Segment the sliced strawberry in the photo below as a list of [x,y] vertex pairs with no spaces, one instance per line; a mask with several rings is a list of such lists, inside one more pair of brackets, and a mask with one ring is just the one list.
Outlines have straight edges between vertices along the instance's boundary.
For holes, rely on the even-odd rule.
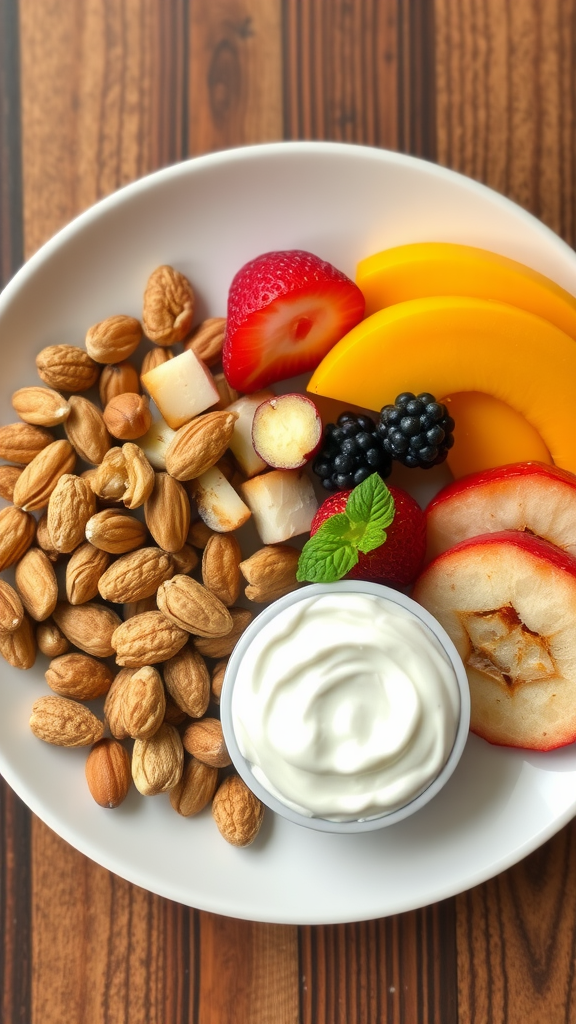
[[223,353],[223,368],[229,384],[239,391],[250,393],[275,382],[299,375],[315,368],[337,341],[363,318],[365,303],[361,291],[345,274],[313,254],[299,249],[266,253],[245,264],[232,280],[228,300],[227,325]]

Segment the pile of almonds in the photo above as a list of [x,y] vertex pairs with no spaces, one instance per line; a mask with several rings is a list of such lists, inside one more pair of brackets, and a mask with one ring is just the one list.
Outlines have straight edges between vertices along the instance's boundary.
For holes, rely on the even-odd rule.
[[[196,814],[210,803],[218,829],[227,841],[240,847],[250,844],[260,829],[264,808],[230,766],[218,714],[218,703],[228,656],[253,615],[238,603],[244,578],[246,599],[263,604],[296,588],[297,551],[287,545],[267,545],[245,560],[234,532],[215,532],[193,514],[194,479],[215,465],[233,485],[241,481],[237,464],[227,450],[237,414],[226,409],[237,397],[218,370],[226,320],[214,317],[194,328],[194,294],[188,279],[168,265],[155,269],[146,284],[142,324],[132,316],[114,315],[88,329],[84,347],[51,344],[39,353],[35,363],[44,386],[22,387],[11,396],[19,420],[0,429],[0,496],[12,503],[0,511],[0,571],[14,566],[14,585],[0,578],[0,653],[13,667],[30,669],[39,651],[50,660],[45,676],[51,692],[34,703],[29,724],[35,736],[59,746],[90,746],[85,773],[92,797],[103,807],[116,807],[126,796],[132,783],[146,797],[167,791],[173,808],[184,817]],[[138,440],[149,431],[154,418],[140,378],[173,357],[178,343],[193,351],[212,375],[222,401],[176,430],[168,448],[164,469],[152,466]],[[142,358],[140,369],[131,361],[144,337],[154,344]],[[96,714],[84,703],[104,697],[103,715]],[[83,394],[98,387],[100,403]]]

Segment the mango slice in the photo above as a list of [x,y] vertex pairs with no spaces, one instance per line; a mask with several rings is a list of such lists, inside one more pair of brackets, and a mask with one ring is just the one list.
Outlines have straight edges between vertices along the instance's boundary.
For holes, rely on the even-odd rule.
[[365,259],[358,264],[356,282],[366,298],[366,316],[387,306],[417,298],[445,295],[457,295],[496,300],[511,304],[548,320],[576,340],[576,298],[547,277],[516,261],[480,248],[452,243],[416,243],[384,250]]
[[548,321],[509,304],[466,297],[445,296],[411,300],[395,304],[368,317],[342,338],[317,367],[308,385],[308,391],[375,410],[393,401],[401,391],[431,392],[437,397],[463,391],[480,391],[500,399],[522,414],[540,435],[555,464],[574,473],[576,469],[576,346],[571,338]]
[[550,464],[551,460],[549,453],[540,436],[531,424],[519,413],[497,398],[480,392],[461,392],[440,398],[447,407],[450,414],[457,424],[457,442],[448,453],[447,464],[455,479],[483,470],[513,463],[534,462]]

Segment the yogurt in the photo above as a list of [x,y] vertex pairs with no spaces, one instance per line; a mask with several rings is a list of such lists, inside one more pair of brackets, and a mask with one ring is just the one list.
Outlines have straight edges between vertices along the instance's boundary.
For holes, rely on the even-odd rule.
[[239,664],[232,696],[231,713],[236,742],[259,784],[286,806],[303,815],[340,823],[385,815],[409,803],[432,783],[448,760],[455,740],[460,716],[460,692],[455,670],[435,634],[410,611],[384,597],[348,591],[310,596],[283,609],[257,632]]

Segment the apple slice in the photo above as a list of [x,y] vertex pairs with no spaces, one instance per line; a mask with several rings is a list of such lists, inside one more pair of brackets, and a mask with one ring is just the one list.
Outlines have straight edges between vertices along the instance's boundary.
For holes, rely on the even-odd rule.
[[414,585],[413,597],[437,618],[448,632],[466,667],[471,694],[471,730],[493,743],[545,751],[574,742],[576,733],[576,558],[541,539],[515,530],[469,538],[437,557],[424,571]]
[[301,470],[275,470],[252,478],[241,485],[240,490],[244,499],[252,512],[258,533],[264,544],[276,544],[309,531],[314,516],[318,508],[318,504],[311,481]]
[[252,427],[254,415],[257,409],[262,402],[275,397],[271,390],[263,390],[240,398],[228,405],[226,411],[231,411],[236,413],[238,417],[234,425],[234,430],[229,443],[230,448],[242,470],[247,477],[252,477],[266,469],[266,463],[255,450],[252,439]]
[[255,412],[252,425],[252,442],[256,451],[268,466],[279,469],[296,469],[304,466],[317,451],[322,439],[322,420],[314,402],[300,394],[291,393],[271,398],[259,405]]
[[428,543],[427,559],[431,559],[466,538],[504,530],[526,531],[545,539],[576,556],[576,475],[557,467],[537,462],[525,462],[512,464],[482,471],[463,478],[445,487],[431,502],[426,510]]

